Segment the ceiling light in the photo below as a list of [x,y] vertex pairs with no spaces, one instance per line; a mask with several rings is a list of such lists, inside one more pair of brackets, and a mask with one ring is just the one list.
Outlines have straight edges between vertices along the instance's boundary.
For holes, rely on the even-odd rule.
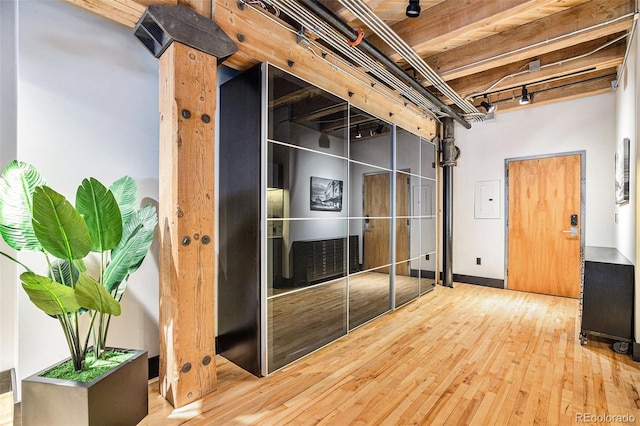
[[360,139],[362,137],[362,133],[360,131],[360,127],[359,125],[360,124],[356,125],[356,129],[355,136],[356,139]]
[[526,86],[523,86],[522,89],[521,97],[519,101],[520,106],[521,105],[525,105],[530,103],[530,99]]
[[486,95],[484,96],[485,100],[480,103],[480,107],[481,106],[486,109],[487,114],[494,112],[496,108],[496,105],[491,104],[488,99]]
[[420,14],[421,9],[419,4],[419,0],[409,0],[409,4],[407,7],[406,12],[406,16],[410,18],[415,18],[419,16]]

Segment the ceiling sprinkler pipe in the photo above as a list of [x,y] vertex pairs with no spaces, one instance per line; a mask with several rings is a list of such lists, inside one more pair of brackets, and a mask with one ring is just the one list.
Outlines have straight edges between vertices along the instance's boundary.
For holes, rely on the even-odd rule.
[[[360,42],[359,47],[374,58],[393,71],[396,75],[418,91],[444,112],[468,129],[471,129],[471,124],[450,107],[444,103],[420,84],[416,81],[394,62],[376,48],[365,39]],[[355,31],[329,10],[317,0],[301,0],[298,2],[327,22],[330,25],[346,37],[353,41],[357,39],[358,35]]]

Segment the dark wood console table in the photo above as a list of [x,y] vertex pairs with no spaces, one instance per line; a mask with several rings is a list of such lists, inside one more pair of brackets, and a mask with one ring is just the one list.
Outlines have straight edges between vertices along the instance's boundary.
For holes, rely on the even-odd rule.
[[585,247],[585,259],[584,282],[581,305],[581,326],[580,341],[584,344],[588,334],[605,337],[619,342],[613,346],[615,351],[626,353],[632,340],[634,296],[634,265],[614,248],[598,247]]

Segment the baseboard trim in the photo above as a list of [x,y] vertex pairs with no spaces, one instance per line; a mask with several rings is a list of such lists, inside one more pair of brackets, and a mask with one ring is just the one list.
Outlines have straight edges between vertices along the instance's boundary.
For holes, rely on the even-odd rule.
[[500,279],[487,278],[483,277],[472,276],[456,274],[453,274],[453,278],[454,282],[459,282],[463,283],[479,285],[488,287],[504,289],[504,280]]

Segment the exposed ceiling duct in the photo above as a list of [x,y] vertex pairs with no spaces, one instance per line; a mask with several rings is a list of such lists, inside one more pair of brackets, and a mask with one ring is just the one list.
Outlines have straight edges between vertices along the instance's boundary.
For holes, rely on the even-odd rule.
[[[264,0],[264,2],[279,9],[296,21],[303,27],[317,36],[330,46],[334,51],[348,58],[356,64],[364,68],[383,83],[395,89],[405,98],[435,117],[449,116],[467,128],[471,127],[470,123],[458,113],[419,83],[385,55],[365,40],[358,42],[357,47],[350,45],[350,41],[354,46],[360,35],[320,3],[315,1],[303,0]],[[476,110],[478,114],[483,114]]]

